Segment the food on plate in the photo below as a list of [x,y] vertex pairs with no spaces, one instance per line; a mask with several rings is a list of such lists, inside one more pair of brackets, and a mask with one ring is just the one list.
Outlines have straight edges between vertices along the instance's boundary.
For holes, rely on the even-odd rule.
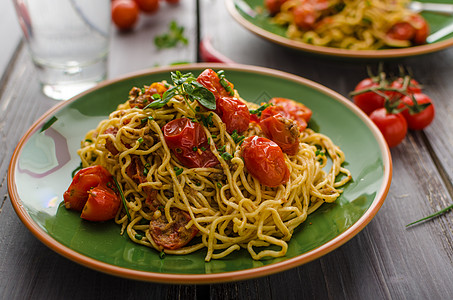
[[425,44],[429,31],[429,25],[421,15],[406,8],[410,0],[275,0],[265,0],[265,5],[274,23],[287,27],[286,34],[288,38],[319,46],[323,46],[356,50],[369,50],[387,48],[397,48]]
[[121,226],[121,234],[126,233],[132,241],[167,254],[186,254],[206,248],[205,260],[218,259],[242,248],[247,249],[253,259],[285,256],[293,231],[324,203],[333,203],[341,194],[341,189],[351,178],[350,172],[342,166],[345,159],[344,153],[326,136],[307,127],[312,112],[305,106],[287,98],[274,98],[260,105],[244,101],[223,72],[206,69],[196,77],[191,73],[171,72],[172,82],[155,82],[142,88],[134,87],[130,90],[128,100],[122,104],[94,129],[88,132],[78,152],[84,168],[102,167],[112,175],[123,203],[115,217],[115,222]]
[[418,81],[403,73],[394,78],[388,78],[386,73],[381,70],[377,76],[371,75],[358,83],[351,95],[355,104],[364,112],[368,115],[373,122],[377,125],[384,137],[389,147],[393,147],[401,143],[404,139],[408,129],[415,130],[421,130],[427,127],[434,120],[435,112],[434,104],[430,97],[422,92],[422,87]]

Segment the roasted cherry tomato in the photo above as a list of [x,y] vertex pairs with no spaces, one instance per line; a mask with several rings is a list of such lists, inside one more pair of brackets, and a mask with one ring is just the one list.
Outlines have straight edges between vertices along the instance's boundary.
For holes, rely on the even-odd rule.
[[[384,107],[385,99],[384,97],[374,92],[370,91],[368,92],[361,93],[353,96],[353,100],[356,105],[363,111],[368,115],[369,115],[376,109]],[[357,84],[354,90],[356,92],[366,89],[372,88],[381,86],[380,84],[371,78],[365,78]]]
[[326,10],[329,6],[328,0],[301,0],[297,6],[292,10],[294,21],[297,26],[303,30],[310,30],[314,28],[317,22],[320,18],[322,14],[322,11]]
[[159,82],[153,82],[145,91],[145,95],[152,96],[155,94],[157,94],[162,97],[164,93],[168,90],[168,87],[163,84],[165,83]]
[[270,103],[283,108],[280,112],[283,116],[292,120],[299,124],[299,130],[302,132],[307,126],[307,124],[310,120],[312,115],[312,111],[304,105],[293,100],[285,98],[273,98],[268,102]]
[[135,1],[125,0],[114,0],[112,3],[112,21],[119,29],[124,30],[129,30],[133,28],[137,22],[139,17],[139,7]]
[[109,172],[103,167],[98,165],[85,168],[77,172],[73,179],[71,184],[68,189],[64,192],[63,196],[65,205],[66,208],[78,211],[81,211],[85,205],[89,196],[88,192],[93,188],[101,184],[106,185],[114,185],[113,178]]
[[242,144],[242,155],[247,171],[262,184],[271,187],[275,187],[288,181],[290,173],[285,161],[284,155],[280,147],[274,142],[264,137],[252,136],[247,138],[246,138]]
[[405,119],[401,113],[397,113],[395,114],[391,113],[387,113],[386,108],[380,108],[370,113],[370,118],[376,125],[380,130],[384,137],[389,147],[393,147],[401,143],[404,139],[406,135],[407,131],[407,123]]
[[[206,69],[197,77],[197,81],[205,87],[215,95],[216,101],[219,97],[224,96],[232,96],[229,91],[228,91],[224,88],[220,82],[220,81],[219,77],[217,73],[211,69]],[[234,85],[227,80],[225,79],[226,84],[230,86],[232,91],[234,87]]]
[[[423,129],[429,125],[433,121],[435,114],[435,109],[431,99],[426,95],[422,93],[416,93],[411,96],[404,96],[401,100],[402,104],[401,108],[404,105],[408,106],[409,108],[402,111],[402,113],[407,122],[409,128],[415,130],[419,130]],[[414,106],[412,96],[415,98],[417,105]]]
[[114,218],[117,212],[120,207],[121,201],[118,195],[110,188],[102,184],[95,187],[88,191],[89,196],[81,214],[81,218],[91,221],[106,221]]
[[216,109],[215,111],[226,125],[226,129],[229,134],[233,133],[233,131],[240,133],[244,131],[248,128],[250,120],[250,114],[249,110],[247,106],[244,102],[237,98],[229,96],[220,96],[216,102]]
[[299,139],[300,135],[299,128],[298,124],[294,121],[285,117],[279,113],[282,109],[282,107],[276,106],[268,106],[262,113],[261,118],[259,124],[261,128],[266,136],[277,144],[283,151],[289,155],[294,155],[298,152],[299,148]]
[[173,250],[178,249],[184,246],[192,240],[198,232],[197,226],[193,225],[189,228],[185,227],[191,220],[190,215],[186,212],[176,208],[169,210],[173,221],[170,224],[163,213],[159,218],[150,220],[150,224],[149,231],[155,243],[164,248]]
[[288,0],[265,0],[265,5],[270,15],[274,15],[280,12],[281,6],[283,3],[287,1]]
[[392,26],[387,33],[387,36],[392,39],[399,40],[405,40],[410,41],[417,45],[426,43],[426,39],[429,33],[429,25],[423,17],[418,14],[414,14],[410,16],[409,20],[397,23]]
[[140,10],[145,13],[150,14],[155,13],[159,8],[159,0],[132,0],[136,2]]
[[213,167],[219,163],[217,159],[210,149],[206,135],[201,125],[186,118],[180,118],[169,122],[162,128],[165,140],[168,146],[172,151],[173,153],[184,166],[190,168]]

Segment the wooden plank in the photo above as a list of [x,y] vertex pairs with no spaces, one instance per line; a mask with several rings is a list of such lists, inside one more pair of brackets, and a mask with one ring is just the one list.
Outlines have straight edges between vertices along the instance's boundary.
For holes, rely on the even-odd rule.
[[0,27],[7,30],[0,30],[0,41],[2,41],[2,45],[0,48],[0,79],[2,79],[5,72],[9,64],[10,60],[14,53],[22,37],[22,33],[19,26],[13,4],[13,1],[0,1]]

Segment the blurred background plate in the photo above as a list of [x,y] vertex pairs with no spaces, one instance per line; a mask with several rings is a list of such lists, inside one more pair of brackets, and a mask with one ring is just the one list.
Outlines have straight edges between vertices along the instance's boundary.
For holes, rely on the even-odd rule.
[[[252,66],[236,65],[194,64],[159,68],[106,82],[70,100],[56,106],[41,117],[22,138],[13,154],[8,173],[8,190],[14,208],[23,223],[39,240],[58,253],[85,266],[113,275],[141,280],[169,283],[208,283],[247,279],[267,275],[295,267],[320,257],[340,246],[354,236],[368,224],[382,205],[390,186],[392,166],[389,150],[380,132],[366,116],[348,100],[339,94],[311,81],[280,71]],[[246,250],[241,250],[224,258],[206,263],[204,249],[185,256],[167,256],[161,260],[157,251],[134,243],[125,235],[120,236],[120,227],[113,222],[93,223],[82,220],[76,212],[66,210],[62,204],[64,192],[71,182],[71,173],[81,162],[76,152],[87,131],[92,129],[121,103],[127,100],[130,88],[134,86],[142,87],[156,81],[170,80],[170,71],[192,72],[196,76],[207,67],[217,70],[224,69],[227,77],[235,86],[243,98],[249,101],[261,102],[275,96],[291,98],[302,102],[314,111],[310,127],[328,135],[346,154],[346,166],[352,173],[353,181],[346,185],[343,193],[335,204],[325,204],[296,229],[285,257],[254,261]]]
[[[353,58],[373,59],[394,58],[414,56],[435,52],[444,49],[453,45],[453,32],[438,40],[433,43],[404,48],[375,50],[352,50],[335,48],[331,47],[317,46],[290,39],[285,36],[286,28],[282,26],[272,23],[270,18],[265,11],[264,0],[225,0],[228,10],[234,19],[242,26],[255,34],[272,42],[291,48],[311,53],[336,57]],[[422,15],[426,20],[430,27],[430,32],[433,33],[453,23],[453,15],[449,15],[427,12],[423,12]],[[418,2],[432,2],[453,4],[452,1],[446,0],[421,0]],[[260,10],[266,13],[255,13]]]

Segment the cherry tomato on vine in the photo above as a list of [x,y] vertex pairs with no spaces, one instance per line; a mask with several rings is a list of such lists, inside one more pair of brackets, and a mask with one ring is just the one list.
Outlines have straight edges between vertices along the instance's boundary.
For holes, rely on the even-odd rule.
[[113,0],[111,10],[112,16],[112,20],[114,24],[119,28],[117,29],[125,30],[129,30],[133,28],[136,24],[138,20],[140,11],[138,6],[135,1],[127,0]]
[[253,136],[246,138],[242,144],[242,155],[246,167],[249,173],[254,177],[262,184],[270,187],[274,187],[286,183],[289,178],[290,173],[285,161],[284,155],[280,147],[274,142],[264,137]]
[[168,146],[173,153],[183,165],[189,168],[212,167],[220,163],[210,149],[210,147],[207,141],[206,133],[201,125],[186,118],[180,118],[169,122],[162,128],[165,140]]
[[411,96],[404,96],[401,100],[402,103],[400,107],[404,105],[409,106],[409,108],[402,111],[402,114],[406,120],[409,128],[415,130],[419,130],[423,129],[429,125],[433,121],[435,114],[435,109],[431,99],[426,95],[422,93],[416,93],[412,95],[414,96],[417,103],[416,107]]
[[384,137],[389,147],[393,147],[401,143],[404,139],[406,135],[407,131],[407,123],[405,119],[401,113],[387,113],[387,110],[384,108],[379,108],[372,112],[369,117],[376,125],[380,130]]
[[241,133],[247,129],[249,125],[250,119],[250,114],[249,110],[247,106],[244,102],[237,98],[229,96],[222,96],[217,99],[216,107],[215,111],[226,125],[227,132],[231,134],[235,131],[238,133]]
[[284,117],[280,112],[283,108],[279,106],[269,106],[262,112],[261,117],[259,124],[264,133],[266,137],[275,142],[283,151],[289,155],[294,155],[298,152],[299,148],[299,139],[300,135],[299,128],[298,124],[294,121],[290,119]]
[[[361,93],[353,96],[353,100],[356,105],[363,111],[368,115],[369,115],[376,109],[384,107],[385,99],[383,96],[371,91]],[[353,92],[363,91],[361,90],[378,87],[381,85],[371,78],[365,78],[357,84]]]
[[159,0],[132,0],[135,1],[141,11],[145,13],[150,14],[155,13],[159,8]]
[[121,201],[118,195],[110,188],[104,185],[100,185],[93,188],[88,191],[89,196],[83,209],[81,214],[81,218],[90,221],[106,221],[114,218],[121,204]]
[[[407,86],[405,90],[405,92],[409,94],[420,93],[422,92],[421,85],[414,79],[410,79]],[[390,84],[390,88],[401,89],[403,88],[405,78],[400,77],[396,79]],[[390,93],[391,97],[402,96],[403,96],[403,94],[396,92],[392,92]]]

